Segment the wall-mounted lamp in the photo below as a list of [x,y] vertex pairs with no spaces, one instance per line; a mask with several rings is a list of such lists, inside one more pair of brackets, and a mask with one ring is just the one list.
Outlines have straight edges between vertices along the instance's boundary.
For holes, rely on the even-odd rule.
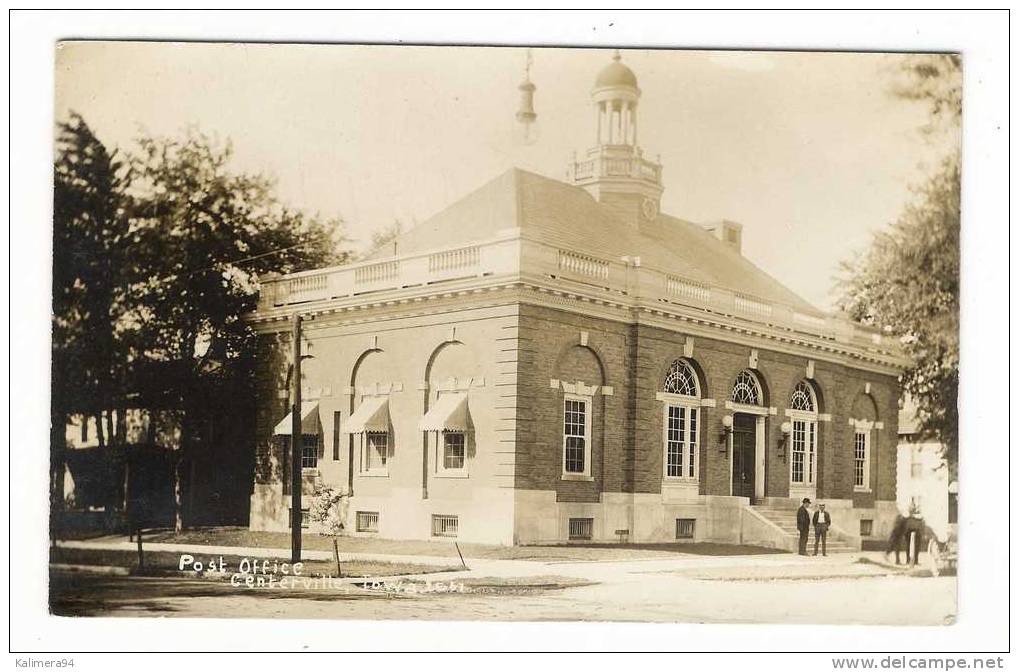
[[732,433],[733,421],[733,416],[729,414],[722,417],[722,430],[719,439],[721,443],[721,452],[727,452],[729,440]]
[[778,453],[784,464],[786,461],[786,450],[792,429],[792,425],[789,421],[785,421],[781,425],[780,429],[782,434],[778,447]]

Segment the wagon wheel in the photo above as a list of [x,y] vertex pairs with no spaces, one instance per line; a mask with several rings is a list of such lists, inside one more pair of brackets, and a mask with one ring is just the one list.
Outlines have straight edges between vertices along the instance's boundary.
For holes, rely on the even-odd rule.
[[927,555],[929,567],[933,577],[938,577],[940,573],[941,554],[940,545],[936,539],[930,539],[928,543]]

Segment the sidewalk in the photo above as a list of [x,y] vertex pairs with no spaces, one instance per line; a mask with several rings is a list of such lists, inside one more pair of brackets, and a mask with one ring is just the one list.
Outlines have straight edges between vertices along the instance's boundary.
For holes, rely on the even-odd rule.
[[[479,578],[484,577],[513,578],[553,574],[591,581],[629,582],[646,580],[648,574],[666,574],[716,580],[731,579],[831,578],[905,574],[904,569],[883,563],[883,554],[879,552],[838,553],[827,557],[807,557],[789,554],[725,556],[683,555],[620,560],[541,560],[464,558],[468,569],[454,573],[458,578]],[[144,550],[192,554],[198,559],[221,555],[275,559],[289,559],[290,549],[158,542],[144,543]],[[358,552],[344,552],[340,554],[340,562],[369,561],[447,566],[459,562],[444,556]],[[135,552],[138,546],[124,537],[108,537],[100,540],[62,541],[56,545],[65,548]],[[332,560],[332,551],[304,550],[301,557],[306,560]],[[436,580],[448,573],[444,572],[426,575]]]

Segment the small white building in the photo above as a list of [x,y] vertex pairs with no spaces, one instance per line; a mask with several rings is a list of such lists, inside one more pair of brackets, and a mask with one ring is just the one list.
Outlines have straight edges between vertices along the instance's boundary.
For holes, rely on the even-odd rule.
[[950,513],[950,493],[958,486],[950,481],[949,468],[943,457],[943,445],[934,439],[924,438],[920,432],[914,406],[907,397],[904,408],[899,412],[899,439],[897,461],[897,507],[904,516],[912,510],[917,510],[930,528],[943,540],[947,537],[948,525],[955,520]]

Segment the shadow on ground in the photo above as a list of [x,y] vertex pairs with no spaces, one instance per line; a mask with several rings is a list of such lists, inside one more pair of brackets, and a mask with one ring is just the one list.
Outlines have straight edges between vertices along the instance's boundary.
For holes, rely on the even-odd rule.
[[56,616],[167,615],[186,610],[183,605],[175,605],[173,601],[197,598],[218,598],[242,596],[271,600],[282,599],[297,599],[315,601],[331,601],[377,599],[400,599],[404,596],[353,589],[342,590],[322,590],[291,588],[285,589],[247,589],[232,585],[226,580],[204,579],[186,579],[175,577],[123,577],[50,570],[50,612]]

